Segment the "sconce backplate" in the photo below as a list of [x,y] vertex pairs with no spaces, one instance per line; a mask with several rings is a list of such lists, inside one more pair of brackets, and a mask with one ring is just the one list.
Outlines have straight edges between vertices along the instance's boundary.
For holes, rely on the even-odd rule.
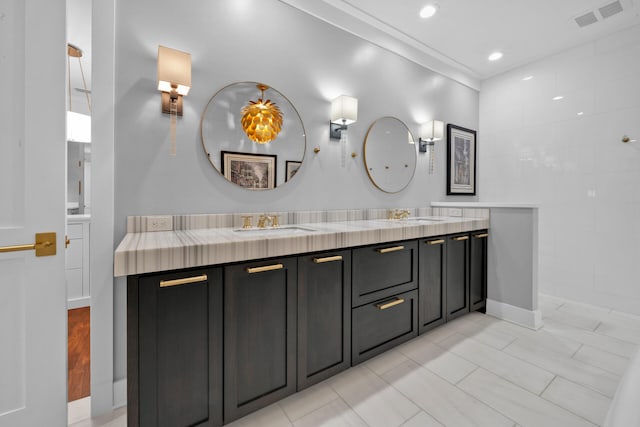
[[330,139],[334,139],[339,140],[341,139],[341,132],[343,128],[343,125],[330,122]]
[[[170,109],[171,99],[170,93],[166,92],[162,92],[162,113],[169,114],[171,113]],[[183,97],[179,95],[176,100],[177,106],[177,115],[182,117],[183,113]]]

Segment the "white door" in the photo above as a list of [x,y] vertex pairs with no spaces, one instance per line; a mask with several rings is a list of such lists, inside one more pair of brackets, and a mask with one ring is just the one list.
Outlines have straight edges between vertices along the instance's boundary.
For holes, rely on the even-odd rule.
[[34,250],[0,252],[0,427],[38,426],[66,426],[66,349],[67,337],[64,262],[65,200],[65,83],[66,63],[65,0],[0,0],[0,118],[0,247],[34,244],[36,232],[55,232],[57,255],[36,257]]

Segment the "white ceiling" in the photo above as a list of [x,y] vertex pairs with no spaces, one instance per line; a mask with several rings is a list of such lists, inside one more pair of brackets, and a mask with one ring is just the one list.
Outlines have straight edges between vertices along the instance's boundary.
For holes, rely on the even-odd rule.
[[[605,36],[640,23],[640,8],[635,5],[633,0],[619,0],[624,11],[604,19],[598,9],[616,0],[367,0],[280,0],[340,28],[341,28],[473,87],[478,87],[480,81],[513,68]],[[581,29],[573,18],[593,10],[598,21]],[[419,18],[419,10],[429,3],[438,3],[438,14],[428,19]],[[487,60],[488,55],[497,49],[504,53],[503,59],[493,62]]]

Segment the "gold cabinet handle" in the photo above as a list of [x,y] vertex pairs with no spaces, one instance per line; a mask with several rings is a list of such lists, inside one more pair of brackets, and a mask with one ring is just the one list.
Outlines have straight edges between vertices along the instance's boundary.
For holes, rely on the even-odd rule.
[[432,240],[424,242],[429,245],[437,245],[445,243],[445,240],[443,239],[439,239],[435,240]]
[[313,258],[313,262],[317,264],[330,262],[339,261],[343,260],[343,257],[339,255],[335,255],[337,256],[332,256],[320,258]]
[[389,302],[376,304],[376,307],[380,310],[384,310],[403,303],[406,301],[402,298],[398,298],[394,300]]
[[160,287],[164,288],[165,287],[177,286],[182,285],[200,282],[207,281],[208,279],[207,275],[203,273],[203,275],[185,278],[172,280],[160,280]]
[[464,241],[469,239],[469,237],[465,235],[466,236],[461,236],[451,238],[455,241]]
[[284,265],[280,263],[277,264],[269,265],[258,267],[248,267],[245,269],[247,273],[251,273],[249,274],[264,272],[268,271],[279,270],[284,268]]
[[381,254],[382,254],[399,251],[404,250],[405,247],[401,245],[398,246],[376,249],[377,252]]
[[486,238],[488,237],[488,233],[480,233],[482,234],[477,234],[473,236],[476,238]]
[[51,232],[47,233],[36,233],[35,238],[35,244],[16,245],[0,247],[0,253],[13,252],[20,251],[35,250],[35,254],[37,257],[44,256],[49,256],[56,255],[56,232]]

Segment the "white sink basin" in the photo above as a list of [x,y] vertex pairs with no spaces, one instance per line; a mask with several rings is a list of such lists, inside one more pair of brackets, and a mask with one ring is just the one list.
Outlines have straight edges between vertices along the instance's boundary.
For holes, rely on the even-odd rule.
[[408,217],[410,218],[398,219],[391,219],[381,220],[387,222],[396,223],[400,225],[404,224],[427,223],[446,221],[446,218],[434,217]]
[[280,226],[282,227],[268,228],[260,228],[240,229],[236,229],[232,231],[240,234],[249,236],[258,235],[284,235],[298,234],[318,231],[311,228],[306,227],[294,226]]

